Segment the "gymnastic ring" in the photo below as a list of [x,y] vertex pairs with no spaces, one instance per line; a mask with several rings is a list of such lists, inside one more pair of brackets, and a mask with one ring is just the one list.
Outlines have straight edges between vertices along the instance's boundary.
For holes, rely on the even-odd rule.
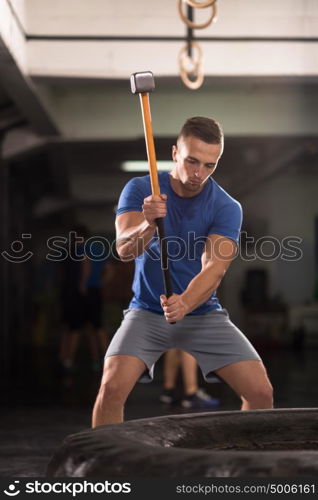
[[203,29],[209,26],[211,23],[216,21],[217,11],[216,2],[212,4],[211,3],[212,11],[210,18],[206,22],[201,24],[197,24],[194,22],[189,20],[185,15],[183,11],[182,5],[185,3],[185,0],[179,0],[178,5],[179,13],[182,20],[189,28],[196,29]]
[[197,2],[197,0],[184,0],[190,7],[197,8],[206,8],[211,6],[216,3],[217,0],[209,0],[205,2]]
[[202,64],[203,52],[199,43],[194,40],[190,40],[190,48],[196,50],[198,54],[197,61],[195,61],[192,56],[191,58],[188,54],[189,44],[187,44],[183,47],[181,49],[179,53],[179,61],[182,66],[186,64],[192,64],[193,68],[193,71],[197,71]]
[[[200,88],[204,80],[204,75],[202,69],[202,50],[197,42],[191,41],[191,47],[197,49],[199,53],[199,57],[198,61],[194,61],[187,55],[188,45],[182,48],[179,54],[179,59],[180,75],[183,82],[187,87],[193,90]],[[190,71],[185,68],[185,64],[190,62],[193,67]],[[189,78],[189,74],[193,74],[197,77],[194,81]]]
[[184,70],[180,70],[180,76],[183,82],[188,88],[192,90],[196,90],[200,88],[204,80],[204,76],[203,72],[201,72],[197,75],[196,76],[196,80],[190,80],[189,76],[188,75]]
[[[191,57],[187,53],[189,47],[187,43],[179,52],[179,60],[180,70],[182,73],[189,74],[191,73],[198,74],[202,71],[202,61],[203,53],[201,48],[199,44],[192,40],[190,43],[191,48],[196,50],[198,53],[198,57],[196,61]],[[191,65],[191,69],[187,71],[186,65]]]

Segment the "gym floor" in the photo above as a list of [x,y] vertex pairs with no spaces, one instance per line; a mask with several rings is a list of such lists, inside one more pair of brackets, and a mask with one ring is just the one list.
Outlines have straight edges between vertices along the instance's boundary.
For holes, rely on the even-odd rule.
[[[1,449],[0,470],[0,477],[43,477],[51,456],[66,436],[88,428],[90,424],[91,411],[99,381],[99,374],[93,376],[89,371],[79,370],[74,378],[66,380],[56,377],[50,391],[40,389],[35,392],[31,379],[27,385],[29,390],[20,391],[19,401],[9,398],[7,407],[2,414],[0,434]],[[317,407],[316,371],[317,350],[308,348],[300,350],[265,350],[262,354],[275,390],[275,408],[294,407]],[[160,403],[158,399],[161,391],[162,377],[162,362],[158,362],[154,383],[137,385],[127,401],[125,416],[127,420],[158,416],[168,414],[189,413],[189,410],[184,410],[177,406],[168,407]],[[241,403],[232,390],[223,383],[206,385],[201,378],[201,383],[209,393],[221,399],[221,406],[216,410],[238,410]]]

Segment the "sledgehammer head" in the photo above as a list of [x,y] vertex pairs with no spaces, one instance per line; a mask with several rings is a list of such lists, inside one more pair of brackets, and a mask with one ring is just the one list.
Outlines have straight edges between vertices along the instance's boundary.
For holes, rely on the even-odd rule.
[[131,88],[131,90],[133,94],[144,93],[148,93],[152,91],[155,87],[154,77],[152,72],[148,71],[144,72],[140,72],[132,74],[130,78]]

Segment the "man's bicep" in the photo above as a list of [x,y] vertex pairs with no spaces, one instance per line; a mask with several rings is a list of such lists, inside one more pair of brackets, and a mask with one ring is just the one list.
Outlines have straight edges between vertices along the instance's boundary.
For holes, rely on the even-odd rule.
[[208,235],[216,235],[223,236],[238,243],[242,222],[242,209],[241,205],[237,202],[233,202],[225,205],[218,211],[213,220],[208,230]]
[[203,269],[206,265],[212,265],[217,267],[221,273],[226,271],[230,264],[237,254],[238,249],[236,242],[229,238],[216,234],[210,234],[207,238],[202,256],[202,265]]
[[143,212],[135,211],[125,212],[117,215],[115,223],[116,229],[116,240],[124,236],[126,232],[130,229],[138,225],[144,221],[144,217]]

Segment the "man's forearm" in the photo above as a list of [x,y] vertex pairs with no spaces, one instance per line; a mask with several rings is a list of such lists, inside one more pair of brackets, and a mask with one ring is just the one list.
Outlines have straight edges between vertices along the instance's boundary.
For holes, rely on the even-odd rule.
[[116,248],[121,260],[125,261],[129,261],[135,259],[144,252],[153,237],[157,227],[155,224],[151,225],[145,220],[137,226],[132,227],[127,230],[117,239],[116,244]]
[[192,311],[211,297],[214,292],[218,287],[224,275],[225,274],[221,272],[211,264],[206,266],[198,275],[193,278],[186,289],[182,294],[183,301],[187,310],[186,314]]

